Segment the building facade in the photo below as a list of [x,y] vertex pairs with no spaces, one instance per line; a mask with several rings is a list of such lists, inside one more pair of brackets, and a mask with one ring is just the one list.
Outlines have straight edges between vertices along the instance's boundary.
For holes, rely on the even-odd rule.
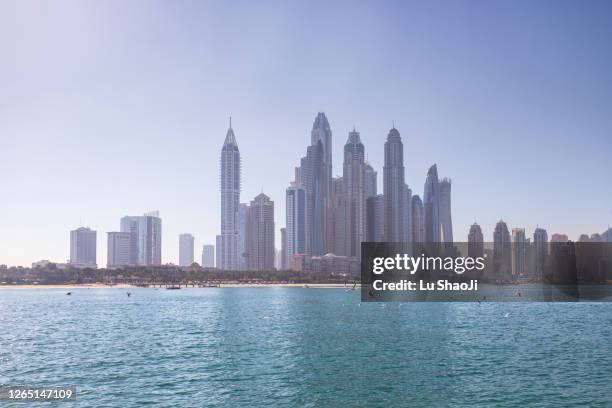
[[424,211],[425,242],[431,243],[440,242],[440,229],[439,206],[440,200],[439,183],[437,169],[437,165],[433,164],[428,171],[425,184],[423,201]]
[[179,266],[185,267],[193,265],[194,260],[194,236],[188,233],[184,233],[179,235]]
[[125,216],[120,220],[121,232],[130,233],[130,265],[152,266],[161,265],[162,235],[162,223],[158,211],[146,213],[142,216]]
[[213,245],[203,245],[202,252],[202,267],[207,268],[214,268],[215,266],[215,246]]
[[275,248],[274,241],[275,237],[274,218],[274,202],[269,199],[265,194],[261,193],[250,203],[248,253],[249,270],[253,270],[266,271],[274,269],[275,253]]
[[80,227],[70,232],[70,265],[77,268],[97,268],[96,255],[96,231],[84,227]]
[[302,185],[297,182],[293,182],[286,190],[286,227],[285,250],[285,255],[286,261],[285,268],[290,268],[295,254],[306,254],[306,192]]
[[217,259],[218,267],[224,270],[236,270],[239,268],[238,245],[238,211],[240,200],[241,172],[241,163],[240,154],[230,119],[230,125],[221,151],[220,168],[221,215],[221,235],[220,258]]
[[384,220],[385,241],[390,242],[402,242],[404,235],[404,210],[405,190],[403,156],[403,146],[399,131],[393,127],[388,134],[384,149],[383,187],[384,187]]
[[107,268],[116,268],[125,267],[130,265],[130,252],[131,234],[128,232],[107,232]]

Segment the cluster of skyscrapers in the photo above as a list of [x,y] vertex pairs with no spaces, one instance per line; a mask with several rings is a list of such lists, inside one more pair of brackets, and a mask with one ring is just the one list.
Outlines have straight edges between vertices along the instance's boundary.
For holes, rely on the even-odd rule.
[[[406,184],[405,177],[403,144],[399,131],[393,126],[388,133],[384,147],[383,190],[379,195],[377,184],[377,173],[366,159],[366,149],[356,128],[349,131],[343,150],[342,176],[332,177],[332,131],[326,115],[318,112],[312,127],[310,141],[286,190],[286,211],[285,226],[280,229],[282,248],[276,252],[275,242],[274,202],[263,192],[248,203],[241,203],[241,156],[231,122],[222,147],[220,161],[221,231],[216,237],[216,245],[203,245],[201,266],[228,270],[271,270],[275,268],[309,271],[357,273],[362,242],[445,243],[451,248],[453,241],[451,206],[451,182],[448,178],[439,179],[437,166],[432,164],[426,175],[422,198]],[[513,281],[523,277],[538,279],[542,277],[545,256],[549,252],[547,231],[538,227],[534,232],[532,241],[526,238],[524,228],[514,228],[511,235],[505,222],[499,221],[493,233],[492,260],[496,278],[501,281]],[[156,211],[139,216],[127,216],[120,219],[120,231],[108,232],[107,266],[111,268],[130,266],[161,266],[161,219]],[[78,267],[96,267],[96,232],[88,228],[79,228],[71,232],[70,265]],[[194,236],[188,233],[179,235],[179,266],[188,267],[194,262]],[[483,235],[480,226],[474,222],[468,234],[468,251],[471,257],[485,252]],[[555,233],[550,242],[568,242],[567,237]],[[580,241],[596,241],[603,239],[595,233],[592,237],[581,236]]]
[[[450,179],[439,180],[436,164],[430,168],[426,179],[423,200],[411,190],[405,182],[403,145],[399,131],[393,126],[386,139],[383,175],[383,194],[377,194],[377,173],[366,160],[365,148],[356,129],[351,130],[344,146],[342,177],[332,177],[332,131],[325,113],[318,113],[313,124],[309,146],[297,167],[286,191],[286,222],[281,231],[282,247],[278,264],[282,269],[301,269],[314,258],[334,255],[336,265],[339,257],[351,262],[358,262],[362,241],[387,242],[453,242],[452,231]],[[266,195],[259,195],[250,205],[240,204],[240,154],[231,123],[221,153],[221,234],[217,236],[217,267],[224,270],[269,269],[275,266],[273,204]],[[264,205],[270,208],[262,215],[260,208]]]

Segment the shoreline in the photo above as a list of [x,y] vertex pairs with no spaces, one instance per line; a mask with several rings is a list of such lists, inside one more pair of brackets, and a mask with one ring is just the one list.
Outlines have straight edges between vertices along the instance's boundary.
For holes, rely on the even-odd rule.
[[[153,289],[153,287],[140,287],[135,285],[127,284],[106,285],[106,284],[97,283],[95,284],[59,284],[55,285],[47,284],[6,284],[0,285],[0,290],[17,289],[125,289],[132,288]],[[320,283],[305,284],[297,283],[277,283],[255,284],[225,283],[221,283],[218,288],[306,288],[304,287],[313,288],[340,289],[345,288],[344,284],[340,284],[328,283],[330,284]],[[211,289],[209,288],[187,287],[181,287],[181,289]],[[346,288],[352,288],[352,284],[346,286]],[[356,288],[360,288],[359,283]],[[158,286],[156,289],[160,289]]]

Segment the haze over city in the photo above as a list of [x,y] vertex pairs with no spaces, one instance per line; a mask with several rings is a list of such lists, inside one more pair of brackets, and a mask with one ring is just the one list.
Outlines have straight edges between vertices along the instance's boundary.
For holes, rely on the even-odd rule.
[[0,77],[4,97],[0,99],[0,190],[4,194],[0,214],[0,263],[25,266],[41,258],[62,262],[69,258],[69,231],[84,225],[98,231],[98,265],[106,264],[106,232],[119,230],[119,218],[158,209],[163,220],[163,262],[178,263],[178,234],[188,232],[196,237],[196,260],[203,244],[213,244],[220,229],[219,160],[230,117],[242,159],[242,202],[248,202],[263,190],[275,203],[276,241],[280,249],[279,229],[285,225],[285,191],[308,144],[315,114],[325,111],[333,133],[333,175],[342,174],[342,148],[353,125],[359,131],[369,162],[378,173],[378,187],[382,190],[383,146],[392,124],[400,131],[404,148],[405,181],[415,194],[422,195],[428,168],[436,162],[441,177],[450,177],[453,183],[452,210],[455,241],[466,240],[470,225],[477,220],[487,241],[500,217],[511,227],[524,227],[530,235],[537,225],[577,240],[579,234],[602,233],[612,221],[609,156],[612,149],[612,79],[611,4],[554,2],[555,14],[550,15],[551,2],[479,3],[478,9],[468,9],[452,2],[376,4],[372,2],[302,3],[245,3],[237,9],[230,3],[85,3],[35,3],[27,2],[2,3],[0,17]]

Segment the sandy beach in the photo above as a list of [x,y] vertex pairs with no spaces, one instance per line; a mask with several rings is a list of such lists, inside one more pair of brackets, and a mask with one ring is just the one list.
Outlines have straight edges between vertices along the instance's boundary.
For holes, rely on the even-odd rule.
[[[108,285],[100,283],[95,284],[61,284],[55,285],[39,284],[41,285],[31,284],[24,285],[20,284],[10,285],[0,285],[0,290],[7,289],[118,289],[135,288],[135,285],[126,284]],[[335,284],[315,283],[311,284],[291,283],[271,283],[259,284],[225,283],[221,283],[219,287],[222,288],[306,288],[326,288],[333,289],[344,288],[345,284]],[[201,288],[188,286],[187,289],[199,289]],[[348,288],[352,288],[352,283],[346,287]],[[181,289],[185,289],[184,285]]]

